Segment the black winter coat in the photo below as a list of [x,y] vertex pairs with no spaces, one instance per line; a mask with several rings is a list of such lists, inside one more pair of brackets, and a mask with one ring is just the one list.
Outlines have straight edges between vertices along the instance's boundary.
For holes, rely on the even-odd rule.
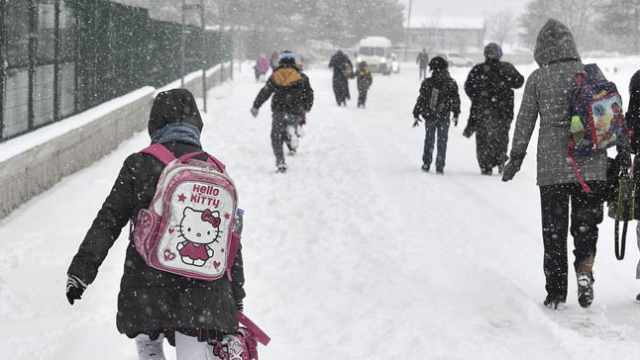
[[358,68],[357,72],[356,73],[357,83],[357,87],[360,92],[364,92],[368,91],[368,90],[372,84],[373,80],[372,75],[368,67],[363,67],[365,68]]
[[630,145],[633,152],[636,156],[640,155],[640,69],[632,77],[629,87],[630,99],[627,113],[625,118],[629,126],[633,133],[632,134]]
[[[127,248],[118,300],[117,329],[131,338],[145,332],[153,337],[163,332],[170,336],[173,330],[187,331],[202,338],[217,338],[221,334],[234,333],[238,326],[236,303],[245,297],[242,255],[239,251],[232,269],[232,282],[225,277],[215,281],[202,281],[158,270],[147,266],[131,240]],[[142,208],[148,208],[155,193],[157,183],[164,166],[160,161],[148,154],[134,153],[126,159],[112,188],[72,261],[67,274],[77,276],[90,285],[95,279],[100,266],[124,227]],[[175,89],[158,94],[154,102],[149,121],[149,134],[153,133],[171,123],[184,122],[202,129],[202,122],[193,96],[185,89]],[[198,146],[181,142],[162,143],[177,157],[200,150]],[[207,159],[201,155],[200,160]]]
[[253,107],[257,109],[273,94],[271,108],[273,112],[282,112],[296,115],[300,115],[311,110],[314,100],[314,92],[310,85],[308,77],[304,74],[293,64],[283,64],[277,67],[257,96],[254,102]]
[[[137,252],[134,244],[131,240],[127,248],[118,301],[117,329],[131,338],[141,333],[163,332],[168,329],[176,329],[205,330],[224,333],[232,333],[237,329],[236,301],[244,298],[245,294],[243,288],[244,278],[241,252],[239,252],[232,270],[233,283],[225,277],[215,281],[202,281],[154,269],[148,266]],[[96,278],[99,267],[106,257],[109,250],[129,220],[142,209],[148,207],[154,195],[157,182],[164,166],[161,162],[148,154],[134,153],[127,158],[114,185],[69,267],[68,274],[76,275],[90,284]],[[163,144],[177,156],[200,150],[195,146],[178,142]]]
[[414,119],[421,115],[426,121],[437,120],[448,120],[450,111],[457,118],[460,112],[460,100],[457,83],[449,74],[447,70],[441,70],[433,72],[431,77],[427,78],[422,82],[419,95],[413,111]]
[[471,100],[472,104],[469,123],[473,123],[477,119],[481,117],[483,113],[497,113],[501,120],[512,122],[514,115],[514,89],[520,88],[524,82],[524,78],[515,68],[512,64],[495,60],[487,60],[486,62],[474,66],[469,74],[465,84],[465,91]]
[[346,80],[350,77],[353,70],[353,65],[348,56],[342,52],[338,52],[331,57],[328,67],[333,68],[333,78],[334,82],[337,80]]

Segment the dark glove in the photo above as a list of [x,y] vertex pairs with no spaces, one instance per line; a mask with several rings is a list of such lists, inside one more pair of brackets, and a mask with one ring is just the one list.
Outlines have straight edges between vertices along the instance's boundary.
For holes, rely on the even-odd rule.
[[250,111],[252,115],[254,118],[257,117],[258,113],[258,109],[254,107],[252,107]]
[[242,299],[236,301],[236,308],[238,311],[242,311],[244,310],[243,301]]
[[467,137],[465,138],[470,138],[473,134],[474,133],[470,126],[466,126],[464,130],[463,131],[463,136]]
[[631,157],[629,153],[625,151],[621,152],[619,152],[615,159],[615,161],[620,170],[621,171],[625,173],[625,174],[628,173],[631,166]]
[[456,126],[457,128],[458,122],[458,116],[454,116],[451,121],[453,122],[454,126]]
[[83,280],[78,277],[74,275],[69,275],[66,286],[66,296],[70,304],[73,305],[75,300],[81,299],[81,297],[87,286],[87,285]]
[[415,117],[414,120],[413,126],[411,127],[416,127],[420,125],[418,124],[422,121],[421,120],[419,117]]
[[511,158],[505,166],[503,173],[502,180],[504,182],[506,182],[512,180],[517,172],[520,170],[522,162],[524,158],[524,156],[520,157],[511,155]]

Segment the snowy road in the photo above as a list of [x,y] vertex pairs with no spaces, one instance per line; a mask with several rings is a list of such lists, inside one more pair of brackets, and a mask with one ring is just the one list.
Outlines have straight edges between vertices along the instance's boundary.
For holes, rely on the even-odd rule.
[[[418,90],[417,69],[409,67],[391,77],[375,76],[367,109],[357,109],[353,99],[347,108],[336,107],[331,90],[331,74],[323,69],[308,71],[317,99],[297,155],[288,158],[289,170],[286,175],[276,174],[269,136],[271,121],[268,103],[254,120],[248,111],[261,85],[254,82],[246,64],[234,82],[211,90],[202,143],[226,163],[240,190],[240,206],[246,209],[243,239],[247,286],[246,312],[274,339],[261,353],[261,359],[476,359],[480,360],[535,359],[640,359],[640,305],[632,300],[640,289],[634,277],[638,254],[631,234],[625,261],[616,261],[613,252],[613,222],[607,218],[602,226],[595,271],[595,301],[590,309],[579,308],[572,271],[567,308],[559,312],[543,308],[544,287],[538,189],[535,185],[535,148],[531,147],[521,171],[511,183],[502,183],[498,176],[482,177],[475,161],[475,142],[461,136],[470,104],[464,95],[460,125],[451,128],[445,176],[422,173],[420,169],[424,128],[413,129],[411,112]],[[0,223],[0,358],[16,360],[137,359],[134,343],[115,330],[116,301],[127,237],[121,236],[81,301],[70,307],[64,298],[65,271],[127,155],[148,145],[148,134],[140,133],[91,167],[65,179],[49,191],[24,205]],[[639,58],[607,62],[607,75],[619,85],[626,104],[629,77],[640,65]],[[452,70],[461,88],[469,68]],[[527,77],[534,68],[530,66],[518,69]],[[355,99],[355,81],[350,86]]]

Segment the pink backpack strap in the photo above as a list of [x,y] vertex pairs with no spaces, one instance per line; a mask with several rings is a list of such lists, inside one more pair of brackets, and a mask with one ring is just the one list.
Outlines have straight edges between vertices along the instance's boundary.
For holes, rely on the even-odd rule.
[[269,336],[265,333],[254,323],[248,318],[240,311],[238,311],[237,314],[239,322],[251,331],[255,339],[259,342],[266,346],[271,340]]
[[[144,153],[151,155],[160,161],[165,165],[176,159],[176,156],[162,144],[155,143],[139,152]],[[207,161],[216,165],[220,171],[225,172],[225,165],[216,158],[209,154],[203,151],[198,151],[196,152],[189,153],[180,157],[180,162],[183,162],[194,157],[204,154],[207,155],[208,159]]]
[[154,157],[160,161],[165,165],[169,164],[172,161],[176,159],[176,156],[162,144],[155,143],[139,152],[148,154]]
[[568,156],[570,164],[577,178],[579,183],[586,194],[589,194],[591,191],[578,168],[577,163],[573,155],[574,144],[572,138],[567,141],[569,142],[568,147]]
[[208,156],[207,162],[215,164],[221,172],[225,172],[226,166],[216,158],[208,153],[204,151],[196,151],[198,152],[189,153],[184,155],[179,158],[180,162],[183,162],[194,157],[195,157],[203,154]]

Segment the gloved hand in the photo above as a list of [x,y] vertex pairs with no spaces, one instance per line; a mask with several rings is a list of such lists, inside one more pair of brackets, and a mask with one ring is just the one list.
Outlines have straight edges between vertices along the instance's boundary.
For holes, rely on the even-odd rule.
[[87,285],[83,280],[78,277],[74,275],[69,275],[66,286],[66,296],[70,304],[73,305],[75,300],[81,299],[81,297],[87,286]]
[[467,137],[465,138],[470,138],[473,134],[473,133],[472,129],[468,126],[463,130],[463,136]]
[[506,164],[503,172],[502,181],[505,182],[512,180],[517,172],[520,170],[521,166],[524,156],[514,156],[512,155],[509,160]]
[[244,310],[243,301],[242,299],[236,301],[236,308],[238,311],[242,311]]
[[458,122],[458,116],[454,116],[451,121],[453,122],[454,126],[456,126],[457,128]]
[[621,151],[623,152],[619,152],[615,159],[615,161],[620,170],[625,173],[628,173],[631,166],[631,157],[629,153],[625,151]]
[[419,117],[415,117],[414,120],[413,126],[411,127],[416,127],[420,125],[418,124],[422,121],[421,120]]
[[250,111],[252,115],[254,118],[257,117],[258,113],[258,109],[254,107],[252,107]]

